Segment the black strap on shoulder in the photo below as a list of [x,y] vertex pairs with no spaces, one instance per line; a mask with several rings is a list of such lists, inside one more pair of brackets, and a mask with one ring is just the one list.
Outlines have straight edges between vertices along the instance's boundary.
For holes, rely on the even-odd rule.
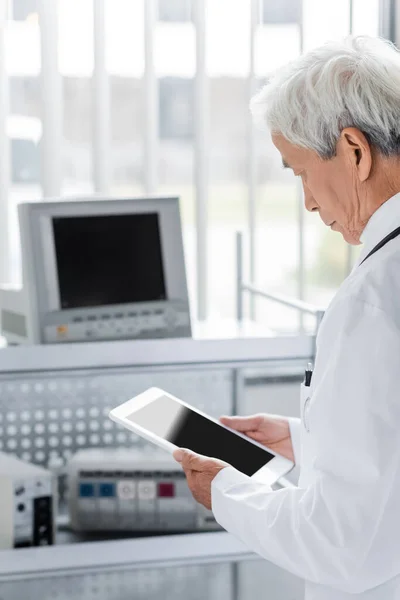
[[360,264],[360,265],[364,263],[366,260],[383,247],[390,241],[394,239],[399,236],[400,236],[400,227],[398,227],[377,244],[373,249],[364,259]]

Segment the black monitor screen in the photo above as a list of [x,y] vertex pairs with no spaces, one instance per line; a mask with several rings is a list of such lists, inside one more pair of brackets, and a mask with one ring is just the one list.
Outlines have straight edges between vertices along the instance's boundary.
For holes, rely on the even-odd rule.
[[166,293],[161,246],[158,213],[147,213],[145,214],[127,214],[94,216],[53,218],[53,226],[61,308],[65,309],[162,300],[166,299]]

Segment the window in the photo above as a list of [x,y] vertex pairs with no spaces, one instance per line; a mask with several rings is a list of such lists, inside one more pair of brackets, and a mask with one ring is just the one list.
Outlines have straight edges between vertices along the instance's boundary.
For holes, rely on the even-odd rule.
[[171,22],[184,22],[192,20],[192,0],[158,0],[158,17],[160,21]]
[[93,6],[91,0],[58,0],[58,69],[61,76],[62,148],[60,175],[61,189],[61,196],[70,196],[79,193],[93,193],[92,174],[93,167],[92,158],[92,135],[93,93],[92,84],[94,60],[93,35]]
[[166,77],[159,80],[159,111],[160,139],[166,139],[192,140],[194,135],[193,120],[193,96],[194,90],[193,79],[170,77]]
[[34,16],[37,10],[37,0],[13,0],[11,6],[11,10],[12,18],[17,21],[24,21]]
[[6,131],[8,142],[10,170],[9,175],[8,212],[0,216],[2,227],[8,227],[8,268],[5,273],[1,273],[2,280],[17,283],[21,279],[19,238],[17,208],[19,202],[36,200],[42,197],[41,176],[41,146],[42,134],[41,95],[40,76],[41,70],[40,35],[37,0],[15,0],[10,4],[9,19],[6,23],[5,34],[5,57],[7,81],[2,83],[8,88],[8,114],[6,120]]
[[105,37],[104,44],[109,100],[109,148],[104,149],[107,153],[110,182],[109,189],[114,196],[139,196],[144,194],[144,144],[146,115],[145,84],[144,78],[145,66],[144,41],[144,0],[105,0],[105,14],[104,19]]
[[[341,238],[304,210],[301,186],[289,171],[282,171],[280,158],[267,133],[254,129],[248,107],[251,96],[262,86],[274,70],[310,48],[349,33],[378,35],[380,0],[216,0],[104,0],[104,14],[98,12],[97,0],[50,0],[48,7],[55,11],[54,20],[42,18],[46,3],[35,0],[12,0],[6,29],[5,48],[9,102],[7,133],[10,143],[10,278],[16,281],[19,270],[16,207],[21,200],[39,200],[48,186],[45,181],[59,159],[62,173],[51,182],[57,196],[80,195],[106,189],[108,194],[139,196],[147,193],[180,195],[188,278],[194,314],[231,320],[236,314],[236,269],[235,238],[237,230],[245,233],[245,278],[267,291],[299,297],[311,303],[325,306],[347,273],[357,252],[350,251]],[[296,312],[269,301],[254,302],[256,320],[278,332],[296,331],[300,322]],[[61,130],[55,162],[43,145],[54,132],[53,125]],[[46,107],[58,107],[47,121]],[[41,56],[44,40],[48,54]],[[47,59],[56,55],[57,65]],[[103,178],[102,166],[109,175]]]
[[302,12],[302,0],[279,0],[279,2],[271,2],[271,0],[263,0],[263,22],[266,24],[275,24],[300,23]]

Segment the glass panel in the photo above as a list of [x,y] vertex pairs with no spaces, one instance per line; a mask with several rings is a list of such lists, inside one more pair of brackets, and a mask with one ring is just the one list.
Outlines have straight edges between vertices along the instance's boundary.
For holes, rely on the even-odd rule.
[[194,179],[194,140],[195,134],[194,105],[196,58],[196,33],[192,18],[193,8],[191,0],[178,0],[173,3],[160,1],[158,18],[155,31],[155,67],[159,88],[159,156],[158,173],[159,181],[158,194],[179,196],[181,211],[189,292],[192,311],[195,315],[197,298],[196,285],[196,245]]
[[10,18],[7,23],[6,34],[6,62],[7,70],[10,76],[37,76],[40,72],[41,67],[40,46],[40,37],[37,0],[30,0],[29,2],[21,0],[14,0],[11,6],[10,14]]
[[[298,297],[298,209],[297,186],[294,177],[289,173],[283,172],[277,163],[277,151],[268,139],[263,148],[267,151],[263,161],[260,159],[257,199],[256,236],[256,281],[258,287],[270,293],[282,294],[294,297]],[[256,300],[256,317],[276,332],[294,331],[298,323],[298,313],[277,303],[266,300]]]
[[306,300],[315,305],[325,308],[346,276],[347,258],[347,245],[339,233],[331,231],[321,220],[318,214],[307,213],[305,217],[305,234],[306,280]]
[[379,0],[353,0],[353,35],[364,35],[379,36],[379,25],[380,21],[379,16]]
[[64,113],[63,132],[62,195],[74,195],[93,192],[92,171],[92,79],[94,55],[93,54],[93,0],[59,0],[59,69],[63,79],[63,109]]
[[267,24],[276,24],[299,23],[301,19],[302,7],[302,0],[282,0],[278,3],[267,0],[262,0],[262,21]]
[[173,22],[183,22],[190,21],[192,17],[193,6],[192,5],[192,0],[158,0],[158,17],[160,21]]
[[261,4],[262,8],[261,14],[260,23],[256,30],[255,39],[255,73],[258,78],[267,78],[278,68],[293,59],[299,54],[300,44],[301,0],[285,0],[282,2],[276,3],[269,0],[263,0]]
[[32,18],[37,12],[37,0],[12,0],[9,3],[9,17],[15,21],[26,21]]
[[[258,287],[272,293],[288,295],[294,297],[298,296],[298,262],[299,258],[298,245],[298,185],[291,172],[282,169],[281,157],[272,142],[269,132],[256,130],[257,173],[256,220],[256,282]],[[272,2],[265,2],[263,14],[264,21],[256,29],[255,63],[256,75],[259,79],[259,89],[274,71],[297,56],[300,50],[300,36],[299,17],[298,4],[294,0],[283,4],[280,10],[271,10]],[[275,332],[295,331],[299,320],[297,311],[289,309],[277,303],[266,300],[257,299],[255,303],[256,317]]]
[[[209,78],[209,121],[208,125],[209,181],[208,280],[208,288],[211,318],[234,318],[235,311],[235,233],[247,226],[247,208],[248,190],[247,185],[248,163],[247,155],[248,147],[247,135],[250,122],[249,107],[250,91],[248,83],[250,38],[250,3],[239,0],[209,1],[206,6],[206,22],[207,74]],[[223,31],[223,44],[221,39]]]
[[107,70],[111,75],[118,76],[141,78],[144,72],[144,9],[143,0],[105,0],[106,16],[106,58]]
[[5,39],[5,56],[9,90],[9,114],[6,125],[7,134],[10,141],[10,152],[11,182],[9,200],[10,266],[11,282],[18,283],[21,279],[21,266],[17,207],[20,202],[40,199],[42,194],[40,179],[40,145],[42,134],[40,84],[41,57],[40,52],[40,36],[37,0],[14,0],[10,8],[10,19],[6,22]]
[[303,16],[304,50],[306,51],[333,39],[337,39],[348,35],[350,27],[350,11],[349,0],[335,0],[335,2],[322,2],[319,0],[303,0]]
[[[282,169],[280,156],[272,143],[269,132],[256,131],[257,165],[256,229],[256,260],[255,269],[257,286],[269,292],[288,295],[294,297],[298,296],[297,284],[298,250],[298,194],[296,182],[292,174]],[[298,0],[287,0],[280,5],[265,0],[263,6],[262,21],[256,29],[255,44],[255,73],[261,87],[273,72],[298,56],[300,48],[300,13]],[[255,299],[256,317],[275,332],[295,331],[298,321],[297,312],[270,301]]]
[[59,26],[59,69],[61,74],[66,77],[91,77],[93,70],[93,0],[59,0],[58,10]]
[[144,122],[144,7],[143,0],[105,0],[106,52],[106,65],[110,80],[111,143],[111,170],[112,194],[119,196],[143,196],[143,172],[144,160],[143,156]]

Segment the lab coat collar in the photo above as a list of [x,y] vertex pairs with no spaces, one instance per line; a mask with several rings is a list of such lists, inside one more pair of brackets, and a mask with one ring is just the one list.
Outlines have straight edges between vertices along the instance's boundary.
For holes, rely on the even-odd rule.
[[395,229],[400,226],[400,192],[380,206],[370,218],[361,235],[360,240],[364,246],[360,254],[356,267],[359,266],[376,245]]

